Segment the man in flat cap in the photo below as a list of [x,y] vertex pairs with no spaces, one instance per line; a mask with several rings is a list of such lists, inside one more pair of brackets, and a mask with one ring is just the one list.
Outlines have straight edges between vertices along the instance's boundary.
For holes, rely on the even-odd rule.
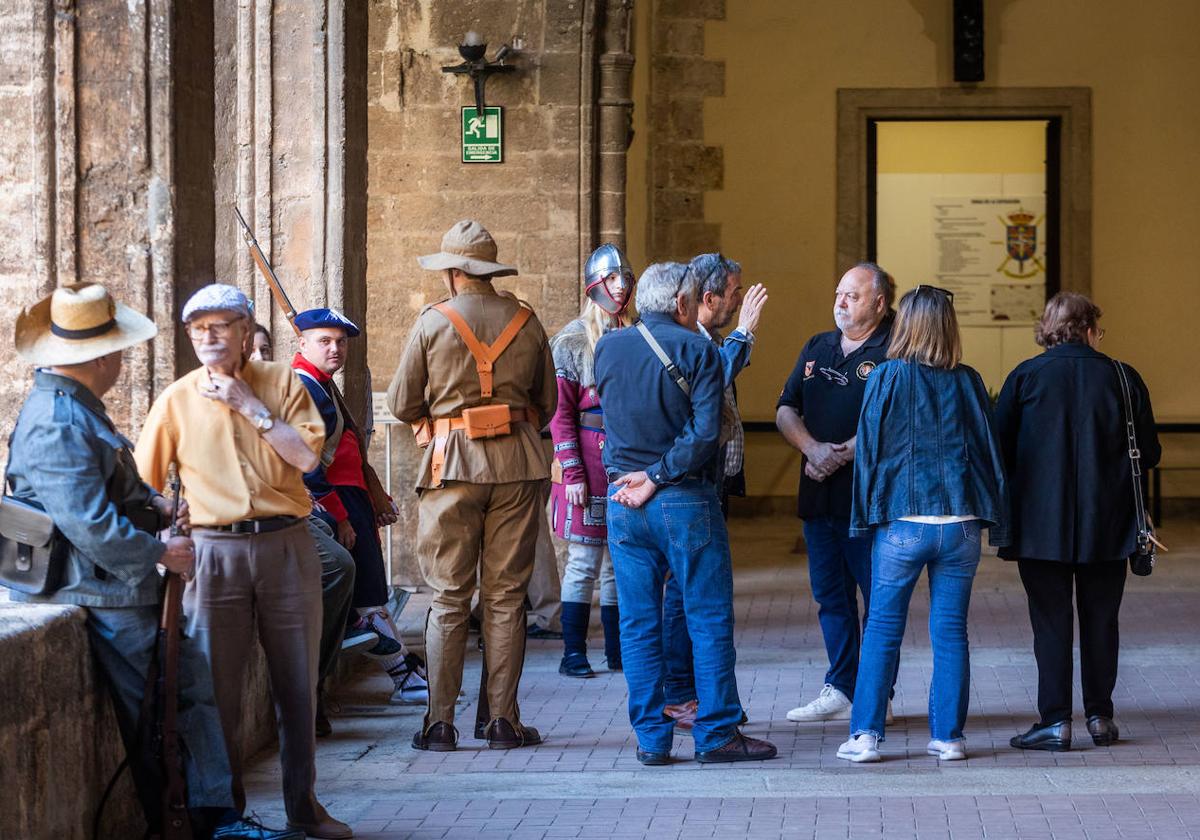
[[529,308],[491,286],[494,277],[517,274],[515,268],[497,262],[497,246],[489,233],[476,221],[459,221],[443,238],[441,252],[418,259],[423,269],[441,271],[451,298],[421,310],[387,394],[394,416],[413,425],[426,450],[418,475],[419,510],[418,547],[421,572],[435,593],[425,627],[430,700],[422,728],[412,739],[415,749],[446,751],[456,749],[455,704],[461,684],[470,606],[478,572],[482,595],[482,630],[485,647],[487,721],[474,732],[494,749],[508,749],[541,743],[539,732],[522,724],[516,696],[524,658],[526,624],[524,601],[534,559],[539,517],[544,517],[543,488],[549,477],[549,462],[538,432],[554,414],[557,398],[553,364],[544,330]]
[[152,487],[163,487],[169,462],[177,462],[185,498],[190,506],[198,562],[195,577],[185,590],[184,607],[189,629],[210,660],[232,773],[236,808],[245,808],[240,747],[244,669],[255,628],[266,656],[278,724],[284,797],[289,826],[319,838],[351,838],[351,827],[329,816],[315,796],[315,705],[322,612],[321,565],[305,520],[312,506],[301,476],[319,465],[325,425],[306,388],[287,364],[247,361],[243,351],[249,331],[254,329],[249,301],[236,287],[214,283],[197,291],[184,306],[182,318],[201,366],[169,386],[151,407],[135,452],[140,474]]
[[357,629],[373,631],[380,636],[380,643],[364,653],[379,661],[394,683],[391,701],[396,705],[424,704],[429,701],[424,662],[415,654],[404,649],[387,609],[388,583],[378,529],[396,522],[396,508],[383,490],[366,457],[366,440],[332,377],[345,365],[349,340],[360,335],[359,327],[340,313],[325,307],[299,312],[292,321],[300,332],[299,349],[291,363],[312,397],[325,423],[325,439],[319,466],[304,475],[305,485],[333,522],[338,540],[353,556],[356,568],[352,615]]
[[[62,287],[17,317],[15,344],[20,357],[37,366],[33,388],[22,409],[12,437],[7,475],[13,497],[45,510],[69,545],[59,581],[10,593],[14,601],[79,605],[86,609],[86,627],[97,662],[108,684],[139,799],[152,834],[162,830],[163,771],[138,745],[138,718],[158,632],[160,579],[156,563],[187,579],[195,568],[192,539],[174,536],[164,544],[155,534],[176,522],[186,528],[189,516],[186,501],[178,507],[140,479],[129,441],[116,429],[101,400],[118,380],[124,350],[153,338],[158,330],[148,318],[114,301],[103,285],[87,283]],[[195,837],[301,839],[299,832],[274,832],[241,818],[233,808],[230,772],[208,664],[193,639],[184,637],[180,649],[178,730],[182,741],[189,813]],[[32,837],[34,827],[13,826],[14,833]]]

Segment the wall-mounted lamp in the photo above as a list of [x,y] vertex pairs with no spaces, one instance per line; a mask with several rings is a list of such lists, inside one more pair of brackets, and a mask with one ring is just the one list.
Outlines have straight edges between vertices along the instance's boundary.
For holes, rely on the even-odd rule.
[[458,51],[464,60],[461,64],[441,67],[444,73],[467,74],[473,80],[476,104],[476,113],[480,118],[485,115],[485,105],[484,90],[487,78],[495,73],[513,72],[515,67],[503,63],[505,58],[511,55],[519,48],[516,41],[512,47],[508,44],[503,45],[497,50],[493,60],[489,62],[485,57],[487,45],[478,33],[469,30],[466,34],[463,43],[458,46]]

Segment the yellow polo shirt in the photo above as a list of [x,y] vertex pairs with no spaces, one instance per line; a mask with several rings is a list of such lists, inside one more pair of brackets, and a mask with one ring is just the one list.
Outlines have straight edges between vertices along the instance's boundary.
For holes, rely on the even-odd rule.
[[[197,386],[207,378],[203,366],[177,380],[160,395],[151,408],[134,452],[141,477],[153,487],[165,492],[169,463],[177,461],[184,499],[188,502],[193,526],[225,525],[236,521],[285,515],[308,516],[312,506],[299,469],[285,462],[261,436],[251,421],[221,402],[202,396]],[[286,363],[248,361],[240,375],[277,420],[291,425],[315,454],[320,452],[325,439],[325,422],[300,379]]]

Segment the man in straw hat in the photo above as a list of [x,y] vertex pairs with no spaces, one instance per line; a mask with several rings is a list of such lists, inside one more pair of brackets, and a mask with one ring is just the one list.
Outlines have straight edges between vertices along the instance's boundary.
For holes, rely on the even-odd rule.
[[[70,545],[59,588],[48,594],[33,596],[13,591],[12,600],[80,605],[87,609],[86,627],[98,663],[108,683],[138,795],[152,832],[162,824],[162,769],[137,746],[138,717],[159,627],[159,564],[187,579],[194,571],[193,540],[181,535],[162,543],[154,534],[176,521],[186,527],[189,515],[185,501],[176,515],[173,503],[140,480],[128,440],[115,428],[101,399],[119,379],[123,350],[153,338],[158,330],[148,318],[114,301],[102,284],[65,285],[17,317],[15,341],[18,354],[38,368],[12,437],[7,475],[12,496],[45,509]],[[232,807],[230,770],[213,696],[212,678],[202,652],[185,636],[180,650],[178,731],[183,742],[189,809],[197,836],[229,838],[300,838],[296,832],[273,832],[239,817]]]
[[423,269],[441,271],[451,298],[422,309],[388,391],[389,406],[398,419],[413,424],[425,453],[418,475],[419,511],[418,539],[421,573],[435,592],[425,628],[430,700],[422,728],[412,739],[415,749],[446,751],[456,749],[455,704],[461,684],[471,598],[479,569],[487,673],[486,712],[474,733],[494,749],[507,749],[541,743],[538,731],[521,723],[516,696],[523,664],[526,626],[524,601],[531,574],[549,464],[538,432],[554,413],[557,400],[553,364],[544,330],[532,312],[509,294],[498,293],[491,284],[494,277],[517,274],[516,268],[497,262],[497,244],[477,221],[459,221],[444,235],[441,252],[418,258]]
[[242,348],[253,325],[250,303],[239,289],[215,283],[197,291],[186,303],[181,316],[201,366],[166,388],[150,409],[136,451],[137,465],[149,485],[163,487],[169,462],[177,462],[185,496],[190,506],[198,563],[196,575],[183,595],[188,627],[210,661],[233,779],[235,805],[240,811],[245,805],[240,751],[244,670],[255,629],[266,656],[279,730],[283,791],[289,826],[320,838],[347,838],[354,834],[349,826],[329,816],[315,796],[315,746],[314,723],[322,610],[321,565],[305,520],[312,506],[301,476],[318,465],[325,425],[306,388],[285,363],[247,361]]

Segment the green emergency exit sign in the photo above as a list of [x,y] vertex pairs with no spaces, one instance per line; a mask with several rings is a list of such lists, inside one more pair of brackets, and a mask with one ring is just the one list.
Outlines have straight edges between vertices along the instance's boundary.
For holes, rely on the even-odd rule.
[[486,106],[484,117],[480,119],[474,106],[465,106],[461,108],[462,163],[501,163],[503,159],[502,146],[502,108],[497,106]]

